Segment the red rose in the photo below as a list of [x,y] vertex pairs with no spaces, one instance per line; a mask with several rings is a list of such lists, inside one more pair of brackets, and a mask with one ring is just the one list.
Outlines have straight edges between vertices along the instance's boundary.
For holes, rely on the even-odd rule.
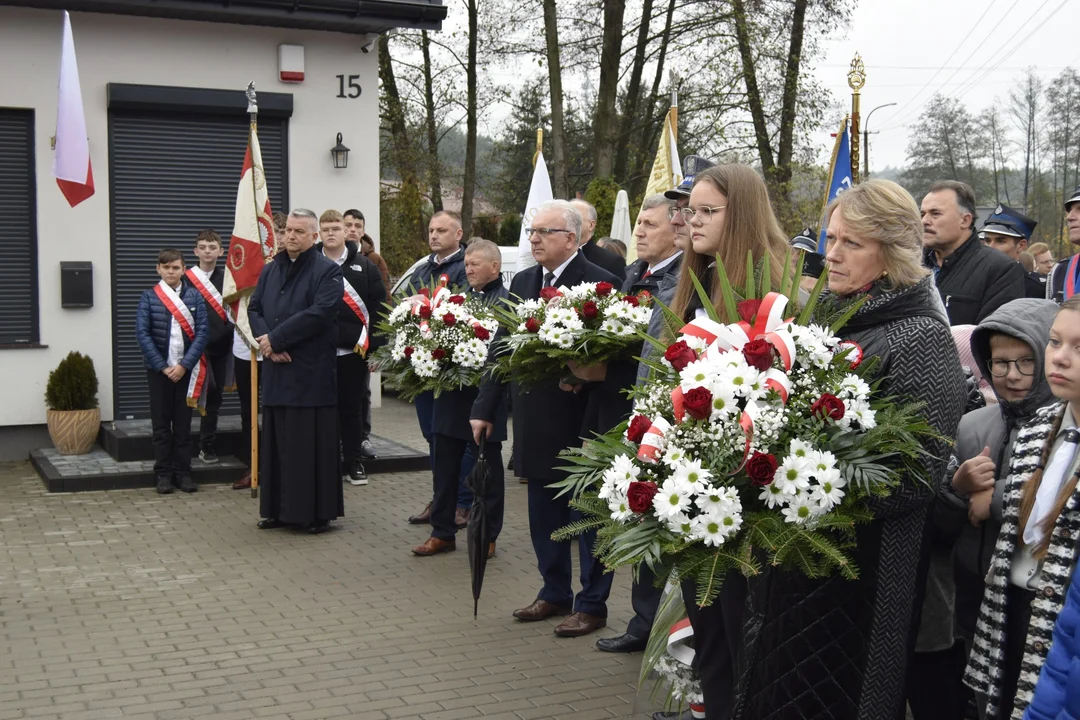
[[639,301],[643,303],[649,302],[651,299],[651,293],[647,290],[641,290],[638,294]]
[[640,444],[645,434],[651,425],[651,421],[643,415],[635,415],[630,422],[627,431],[627,438],[631,443]]
[[665,352],[664,357],[672,366],[675,371],[680,372],[690,363],[697,360],[697,354],[685,341],[681,340],[669,346]]
[[456,324],[457,320],[456,316],[449,312],[442,316],[442,319],[445,325],[449,326],[453,326]]
[[742,349],[742,353],[748,365],[755,368],[760,371],[765,371],[772,367],[773,361],[773,346],[766,340],[760,338],[751,341],[745,344]]
[[761,305],[761,300],[755,299],[749,299],[737,303],[737,311],[741,319],[751,325]]
[[631,511],[639,514],[647,512],[652,506],[653,497],[658,493],[658,487],[656,483],[647,481],[642,482],[634,481],[630,483],[627,493],[628,504]]
[[446,351],[441,348],[436,348],[432,353],[433,359],[438,360],[443,359],[446,355]]
[[557,288],[553,287],[546,287],[541,289],[540,294],[541,299],[548,301],[552,300],[553,298],[561,296],[561,292]]
[[535,318],[528,318],[525,323],[525,327],[528,332],[533,333],[538,333],[541,326],[539,321]]
[[596,302],[592,301],[586,301],[581,308],[581,314],[584,319],[588,320],[595,319],[598,315],[598,308]]
[[419,290],[419,294],[424,297],[430,297],[430,289],[425,287]]
[[432,315],[432,311],[431,307],[427,305],[422,305],[419,310],[419,316],[424,319],[430,319]]
[[746,464],[746,469],[753,485],[760,486],[766,486],[772,483],[778,464],[774,455],[755,452]]
[[818,419],[830,419],[836,421],[841,420],[844,416],[846,410],[844,402],[833,394],[825,393],[811,405],[811,414]]
[[406,359],[412,358],[411,357],[414,352],[414,348],[410,346],[407,346],[404,350],[404,355]]
[[712,408],[712,394],[707,388],[697,387],[684,394],[684,409],[690,416],[698,420],[704,420],[710,417]]
[[622,298],[623,301],[632,306],[636,307],[640,305],[639,301],[637,297],[632,295],[627,295]]
[[459,305],[464,305],[466,298],[462,295],[454,295],[448,298],[448,302]]
[[606,282],[599,282],[596,286],[596,294],[601,297],[607,297],[613,289],[614,286],[610,283]]
[[473,327],[474,336],[478,339],[485,341],[490,338],[490,332],[484,327],[480,325],[477,325]]

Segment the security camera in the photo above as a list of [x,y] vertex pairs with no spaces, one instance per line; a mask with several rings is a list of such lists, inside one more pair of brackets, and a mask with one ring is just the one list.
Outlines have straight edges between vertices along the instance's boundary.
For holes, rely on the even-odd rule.
[[368,55],[374,48],[378,39],[378,35],[369,33],[362,37],[361,52]]

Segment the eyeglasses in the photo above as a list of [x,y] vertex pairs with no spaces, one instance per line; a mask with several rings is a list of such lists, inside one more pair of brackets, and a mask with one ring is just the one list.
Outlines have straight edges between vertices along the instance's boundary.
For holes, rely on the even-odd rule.
[[689,206],[680,208],[673,207],[668,209],[668,214],[669,220],[674,219],[677,213],[682,215],[684,221],[688,223],[697,215],[703,225],[710,222],[715,212],[725,209],[726,206],[706,207],[700,207],[696,209]]
[[570,233],[571,231],[567,229],[550,228],[536,227],[538,228],[528,227],[524,229],[527,237],[530,237],[534,234],[540,235],[541,237],[545,238],[554,233]]
[[1015,360],[991,359],[988,364],[990,372],[992,376],[999,378],[1007,376],[1011,365],[1015,364],[1019,373],[1025,376],[1032,376],[1035,372],[1035,358],[1031,357],[1025,357]]

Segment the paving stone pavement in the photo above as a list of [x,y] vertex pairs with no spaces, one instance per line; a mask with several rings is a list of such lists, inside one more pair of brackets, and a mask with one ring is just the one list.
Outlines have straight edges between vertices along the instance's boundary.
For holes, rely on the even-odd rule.
[[[289,530],[257,531],[257,500],[223,486],[205,486],[198,494],[159,496],[147,489],[48,495],[28,463],[0,464],[0,720],[17,718],[174,720],[184,718],[314,720],[326,718],[451,720],[472,718],[578,720],[648,717],[647,691],[634,692],[641,655],[609,655],[593,649],[595,637],[620,634],[631,614],[627,572],[615,578],[609,627],[590,638],[560,639],[551,634],[556,621],[526,624],[512,620],[511,611],[531,601],[539,585],[527,529],[525,486],[508,481],[505,530],[487,572],[478,619],[474,621],[464,536],[459,551],[431,558],[414,558],[408,550],[427,536],[426,526],[409,526],[405,518],[420,509],[430,493],[429,473],[377,475],[367,487],[345,486],[346,515],[329,534],[309,536]],[[422,444],[410,406],[390,399],[375,417],[376,432],[407,444]]]

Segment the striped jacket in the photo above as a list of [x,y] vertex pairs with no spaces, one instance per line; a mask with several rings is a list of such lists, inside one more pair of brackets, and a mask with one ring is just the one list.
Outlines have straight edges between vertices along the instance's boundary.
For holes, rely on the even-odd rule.
[[[1018,432],[1004,492],[1003,524],[995,547],[984,595],[972,650],[965,673],[965,684],[989,697],[986,720],[1007,720],[998,716],[1004,667],[1005,592],[1009,579],[1011,561],[1018,544],[1019,508],[1024,485],[1036,468],[1055,421],[1064,410],[1064,404],[1058,403],[1039,409],[1031,422]],[[1034,687],[1049,650],[1054,623],[1063,605],[1070,582],[1080,530],[1080,485],[1053,526],[1048,554],[1042,566],[1040,585],[1036,590],[1011,720],[1020,720],[1031,701]]]

